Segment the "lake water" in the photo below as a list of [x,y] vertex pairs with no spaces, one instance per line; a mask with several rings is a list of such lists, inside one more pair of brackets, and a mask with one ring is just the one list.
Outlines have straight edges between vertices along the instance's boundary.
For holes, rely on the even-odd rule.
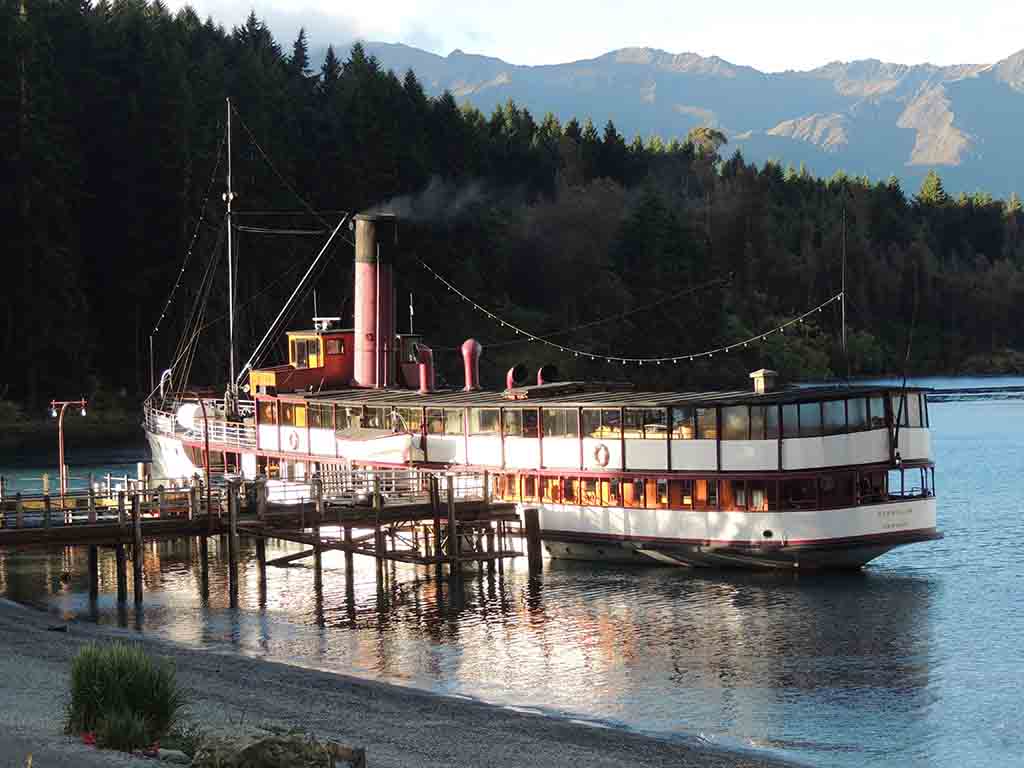
[[[236,609],[229,605],[225,563],[213,539],[208,587],[204,592],[194,540],[148,545],[145,563],[146,596],[143,610],[116,608],[113,555],[101,554],[101,598],[95,609],[88,602],[84,549],[0,554],[0,594],[66,617],[125,625],[158,637],[346,673],[677,738],[759,750],[822,766],[1020,766],[1024,745],[1019,716],[1024,674],[1024,564],[1016,547],[1024,536],[1021,471],[1024,466],[1024,399],[934,403],[931,411],[942,541],[898,549],[854,575],[783,575],[545,562],[543,576],[530,580],[524,560],[506,563],[503,574],[468,569],[458,591],[433,580],[429,569],[398,565],[385,592],[377,592],[372,562],[358,557],[349,591],[341,553],[326,553],[323,592],[316,594],[310,567],[269,568],[266,591],[261,591],[253,547],[246,543]],[[97,457],[103,472],[134,473],[135,453]],[[22,477],[46,471],[38,465],[1,471]],[[268,557],[294,550],[294,545],[268,546]]]

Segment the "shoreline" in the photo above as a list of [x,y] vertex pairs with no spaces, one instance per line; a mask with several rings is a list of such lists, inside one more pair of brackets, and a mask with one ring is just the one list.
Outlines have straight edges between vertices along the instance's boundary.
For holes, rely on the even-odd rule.
[[303,727],[320,737],[366,748],[369,765],[399,768],[484,765],[502,767],[581,765],[609,768],[653,766],[701,766],[705,768],[794,768],[797,763],[736,751],[685,744],[614,727],[588,725],[562,718],[517,711],[471,699],[235,654],[184,646],[122,629],[75,621],[63,633],[47,630],[58,622],[46,611],[0,598],[0,749],[0,768],[22,768],[30,751],[39,766],[152,766],[155,762],[95,750],[62,733],[70,658],[87,642],[129,638],[144,645],[153,654],[174,661],[180,683],[191,692],[189,719],[211,733],[261,733],[260,726]]

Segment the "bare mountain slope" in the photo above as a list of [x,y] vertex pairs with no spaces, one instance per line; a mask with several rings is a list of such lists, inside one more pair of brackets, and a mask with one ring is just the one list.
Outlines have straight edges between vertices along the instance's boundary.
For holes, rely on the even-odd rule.
[[590,116],[599,128],[610,118],[623,134],[681,136],[697,125],[711,124],[724,130],[749,159],[806,165],[825,176],[839,169],[880,179],[896,173],[911,189],[932,166],[940,169],[950,189],[974,190],[981,187],[1001,196],[1024,188],[1024,159],[1016,152],[1024,122],[1024,50],[997,63],[949,66],[903,65],[871,60],[832,63],[806,72],[764,73],[720,59],[689,53],[674,54],[652,48],[626,48],[592,59],[545,66],[519,66],[494,58],[456,51],[444,57],[403,45],[367,43],[366,48],[386,67],[400,72],[412,68],[431,94],[447,91],[487,112],[510,97],[539,117],[550,110],[563,119]]

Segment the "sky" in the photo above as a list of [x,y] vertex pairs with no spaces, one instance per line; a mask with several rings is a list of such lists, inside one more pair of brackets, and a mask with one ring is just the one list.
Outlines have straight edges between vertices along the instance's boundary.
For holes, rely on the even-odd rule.
[[635,46],[659,48],[673,53],[692,52],[769,72],[810,69],[832,61],[872,58],[904,64],[989,64],[1024,49],[1024,2],[1013,0],[873,0],[839,3],[828,0],[742,0],[703,4],[678,0],[614,0],[518,0],[500,3],[477,0],[378,0],[367,2],[305,0],[169,0],[171,9],[190,5],[204,18],[210,16],[228,28],[242,23],[251,9],[268,22],[273,35],[287,49],[301,25],[306,29],[312,51],[358,39],[404,43],[445,56],[455,49],[497,57],[515,64],[551,64],[591,58],[614,49]]

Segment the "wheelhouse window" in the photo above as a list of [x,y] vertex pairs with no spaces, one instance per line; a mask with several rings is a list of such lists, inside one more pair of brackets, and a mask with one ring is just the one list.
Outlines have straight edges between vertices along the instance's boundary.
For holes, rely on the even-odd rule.
[[578,419],[578,413],[575,409],[561,408],[543,408],[542,412],[543,424],[543,433],[545,438],[579,438]]
[[747,405],[742,406],[729,406],[722,409],[722,440],[750,440],[750,413]]
[[261,401],[259,403],[259,423],[262,425],[273,425],[277,424],[277,403],[274,401]]
[[500,431],[500,411],[496,409],[473,408],[469,410],[469,435],[497,435]]
[[308,413],[309,417],[309,424],[311,428],[335,429],[334,416],[334,405],[313,403],[309,405]]
[[583,430],[583,436],[596,439],[607,440],[618,440],[621,436],[621,418],[619,409],[590,409],[584,408],[582,416]]
[[320,366],[319,353],[320,338],[300,339],[290,339],[290,358],[293,366],[300,369]]
[[717,408],[695,408],[696,413],[697,433],[698,439],[717,439],[718,430],[717,425]]
[[329,355],[340,355],[345,353],[345,346],[343,338],[329,338],[325,340],[326,354]]
[[694,439],[696,435],[695,416],[694,408],[684,406],[671,408],[672,430],[672,440],[687,440]]

